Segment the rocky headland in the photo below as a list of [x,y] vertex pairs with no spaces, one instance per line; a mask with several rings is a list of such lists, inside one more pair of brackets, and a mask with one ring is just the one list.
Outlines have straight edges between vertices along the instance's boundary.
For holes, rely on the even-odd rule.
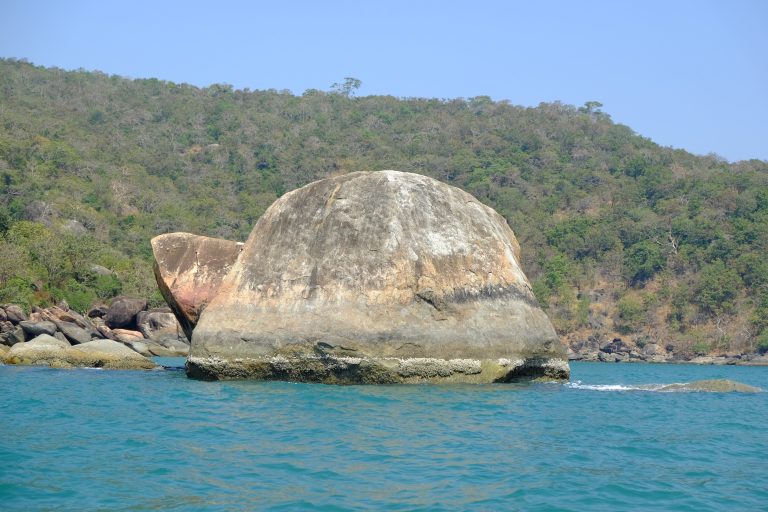
[[[187,302],[198,316],[186,369],[191,377],[207,379],[253,378],[342,383],[453,382],[493,382],[535,378],[567,379],[569,372],[566,353],[550,322],[537,303],[520,265],[518,241],[502,216],[467,193],[425,176],[392,171],[354,173],[318,181],[284,195],[263,214],[243,247],[183,234],[164,235],[153,240],[159,285],[171,305]],[[224,258],[197,257],[211,246],[229,248]],[[199,302],[193,289],[217,290]],[[197,249],[184,250],[175,245],[185,239]],[[196,285],[179,287],[177,275]],[[232,253],[236,258],[226,273],[218,270],[229,266]],[[191,277],[202,267],[202,278]],[[172,306],[178,316],[184,308]]]

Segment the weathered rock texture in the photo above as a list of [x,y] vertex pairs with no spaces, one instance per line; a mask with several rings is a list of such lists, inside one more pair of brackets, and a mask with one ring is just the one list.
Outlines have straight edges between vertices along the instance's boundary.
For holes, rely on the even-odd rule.
[[[541,377],[568,378],[567,355],[547,317],[538,306],[519,264],[519,247],[511,229],[499,214],[459,189],[420,175],[389,171],[371,173],[363,172],[322,180],[286,194],[273,204],[257,222],[241,254],[214,294],[197,288],[198,279],[186,279],[187,294],[209,293],[210,301],[195,330],[187,367],[189,376],[210,379],[248,378],[345,383],[380,383],[438,381],[459,382],[489,382]],[[181,244],[198,241],[175,234],[176,249],[163,251],[187,258],[184,265],[173,263],[175,275],[186,275],[196,248]],[[161,252],[159,269],[169,265]],[[155,255],[162,246],[154,239]]]
[[188,339],[192,338],[192,332],[196,325],[201,312],[216,295],[220,284],[241,252],[244,244],[236,242],[183,233],[169,233],[152,238],[151,243],[155,259],[154,271],[161,293],[177,318]]
[[111,340],[99,339],[90,341],[74,346],[46,334],[42,334],[31,341],[15,345],[4,355],[4,359],[7,364],[23,365],[40,365],[61,368],[84,367],[92,367],[112,369],[151,369],[157,366],[150,360],[122,344]]
[[136,321],[138,329],[145,338],[157,339],[161,337],[169,337],[177,338],[182,335],[179,322],[175,316],[169,308],[164,308],[140,312],[137,316]]
[[116,297],[112,302],[105,316],[106,325],[111,328],[131,328],[136,326],[136,318],[138,313],[146,309],[147,305],[146,299],[140,298],[120,297]]
[[[179,335],[180,330],[173,314],[167,309],[146,311],[140,310],[136,313],[125,314],[126,322],[135,324],[140,323],[144,329],[137,331],[118,328],[112,329],[106,325],[105,320],[98,316],[92,318],[82,316],[63,303],[43,309],[34,307],[28,318],[19,307],[11,305],[0,305],[0,346],[7,347],[19,345],[18,350],[30,350],[36,344],[28,345],[39,337],[44,341],[54,337],[68,346],[75,345],[80,346],[88,344],[93,340],[106,338],[120,343],[143,355],[152,356],[186,356],[190,350],[185,338]],[[138,309],[124,307],[124,301],[116,299],[116,310]],[[141,309],[147,305],[145,299],[135,300],[129,299],[128,302],[138,304]],[[6,310],[11,311],[10,321]],[[97,364],[99,359],[92,359]]]

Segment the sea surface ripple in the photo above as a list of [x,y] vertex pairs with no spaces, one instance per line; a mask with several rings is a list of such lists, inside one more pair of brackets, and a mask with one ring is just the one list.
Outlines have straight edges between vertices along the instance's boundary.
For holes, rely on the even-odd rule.
[[660,385],[707,379],[729,379],[768,390],[768,368],[574,363],[571,384],[335,386],[275,382],[202,382],[187,379],[182,371],[147,372],[49,369],[0,366],[0,508],[4,510],[452,510],[608,510],[767,510],[768,504],[768,393],[735,393],[655,392]]

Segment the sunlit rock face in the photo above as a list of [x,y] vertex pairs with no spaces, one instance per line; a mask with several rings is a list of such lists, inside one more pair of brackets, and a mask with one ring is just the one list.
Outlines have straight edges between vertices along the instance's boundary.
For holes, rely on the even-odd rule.
[[317,181],[282,196],[259,219],[241,252],[202,313],[195,329],[187,365],[189,376],[208,379],[256,378],[335,383],[454,382],[490,382],[542,377],[560,379],[568,377],[567,355],[546,315],[538,306],[519,263],[519,246],[511,229],[499,214],[461,190],[421,175],[390,171],[356,173]]
[[202,311],[217,294],[219,286],[237,258],[243,246],[241,243],[184,233],[170,233],[157,236],[151,240],[154,257],[154,273],[161,293],[175,315],[189,340]]

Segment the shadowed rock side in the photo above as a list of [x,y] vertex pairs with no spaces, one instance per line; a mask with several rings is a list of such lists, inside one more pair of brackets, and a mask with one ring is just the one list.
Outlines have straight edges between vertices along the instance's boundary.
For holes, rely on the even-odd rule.
[[457,382],[490,382],[543,377],[561,379],[569,377],[566,353],[547,317],[538,306],[519,264],[519,247],[511,229],[500,215],[463,191],[423,176],[392,171],[355,173],[319,181],[284,195],[257,222],[240,256],[199,319],[186,369],[191,377],[207,379],[257,378],[336,383]]
[[155,261],[154,272],[161,293],[177,318],[188,339],[192,339],[192,332],[202,311],[216,294],[223,279],[227,274],[243,247],[242,243],[184,233],[170,233],[155,237],[151,241]]

